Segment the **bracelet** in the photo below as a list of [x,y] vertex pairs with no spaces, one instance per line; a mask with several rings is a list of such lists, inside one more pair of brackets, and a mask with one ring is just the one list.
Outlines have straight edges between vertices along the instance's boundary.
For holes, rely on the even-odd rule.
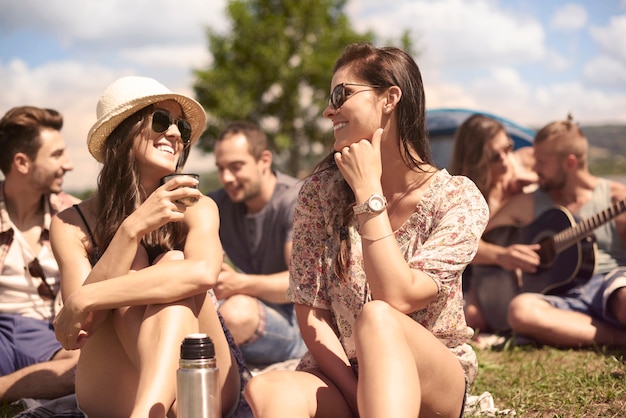
[[361,235],[361,239],[364,240],[372,242],[375,242],[389,237],[394,236],[394,234],[393,232],[391,233],[378,238],[373,238],[363,235]]

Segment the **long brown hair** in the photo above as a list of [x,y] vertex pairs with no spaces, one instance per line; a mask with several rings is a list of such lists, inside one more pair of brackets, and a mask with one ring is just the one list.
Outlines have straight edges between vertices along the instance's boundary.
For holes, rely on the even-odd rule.
[[455,139],[453,153],[450,165],[450,173],[453,175],[462,175],[471,179],[477,186],[487,201],[492,179],[491,172],[486,150],[488,142],[501,132],[505,132],[504,126],[497,120],[481,114],[474,114],[467,119],[460,125],[455,134]]
[[[136,112],[121,123],[117,127],[108,137],[105,142],[103,165],[98,177],[96,225],[94,229],[94,240],[101,253],[105,251],[124,219],[137,209],[147,196],[140,183],[138,167],[136,156],[133,150],[133,143],[136,136],[145,134],[149,129],[150,114],[154,107],[148,106]],[[174,222],[166,224],[142,238],[142,243],[150,255],[158,254],[175,248],[182,243],[183,235],[182,224]]]
[[[401,153],[404,164],[411,169],[418,171],[425,171],[422,167],[427,164],[434,165],[425,123],[425,94],[420,70],[413,58],[403,50],[393,47],[384,47],[378,48],[366,43],[356,43],[347,46],[335,64],[333,73],[344,67],[349,66],[352,73],[362,82],[387,88],[397,86],[401,89],[402,95],[394,113],[398,128],[397,142],[402,151]],[[350,245],[347,228],[353,217],[352,207],[355,203],[354,195],[348,184],[344,180],[336,192],[341,196],[347,196],[348,205],[337,212],[342,218],[339,224],[343,226],[339,232],[340,248],[335,258],[334,271],[337,276],[342,279],[346,277]],[[330,152],[313,170],[313,174],[329,170],[338,170],[334,158],[334,152]]]

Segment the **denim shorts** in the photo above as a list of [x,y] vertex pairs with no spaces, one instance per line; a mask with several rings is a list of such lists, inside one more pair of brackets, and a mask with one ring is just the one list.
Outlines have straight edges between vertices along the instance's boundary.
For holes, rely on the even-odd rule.
[[62,347],[56,339],[52,324],[46,321],[9,314],[0,314],[0,376],[6,375],[28,366],[50,360]]
[[247,363],[258,365],[266,365],[283,361],[302,357],[306,351],[306,346],[303,342],[293,308],[291,308],[291,316],[283,310],[266,303],[257,299],[260,321],[259,326],[255,334],[251,339],[240,346]]
[[555,307],[560,309],[580,312],[594,318],[601,320],[619,328],[626,329],[626,325],[619,322],[608,310],[608,301],[611,295],[617,290],[626,286],[626,267],[619,267],[606,274],[599,274],[595,275],[585,282],[579,284],[561,295],[542,295],[542,298]]

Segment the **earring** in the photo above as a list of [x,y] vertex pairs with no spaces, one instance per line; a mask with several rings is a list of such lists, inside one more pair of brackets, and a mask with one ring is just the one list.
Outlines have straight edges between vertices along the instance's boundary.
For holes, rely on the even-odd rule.
[[391,106],[387,105],[386,107],[385,105],[384,112],[385,113],[387,114],[390,113],[391,109]]

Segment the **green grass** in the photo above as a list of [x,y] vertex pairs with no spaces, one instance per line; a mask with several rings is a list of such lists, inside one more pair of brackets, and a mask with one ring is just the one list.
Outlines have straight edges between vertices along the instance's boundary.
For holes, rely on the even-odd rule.
[[[480,394],[487,391],[493,395],[496,407],[501,410],[514,409],[516,417],[542,418],[587,417],[617,418],[626,416],[626,367],[625,360],[626,352],[622,351],[598,349],[576,350],[561,350],[549,347],[537,348],[529,346],[516,347],[506,346],[500,350],[485,349],[476,351],[479,359],[479,373],[471,389],[472,394]],[[0,406],[0,418],[12,417],[20,410],[5,404]]]
[[0,403],[0,418],[7,418],[12,417],[23,410],[21,407],[13,406],[6,403]]
[[528,347],[506,347],[500,351],[486,349],[477,351],[479,362],[479,373],[472,387],[471,394],[479,394],[487,390],[493,395],[496,407],[501,410],[506,409],[514,409],[517,417],[626,417],[626,366],[624,362],[625,352],[598,349],[576,350],[563,350],[547,347],[540,348]]

